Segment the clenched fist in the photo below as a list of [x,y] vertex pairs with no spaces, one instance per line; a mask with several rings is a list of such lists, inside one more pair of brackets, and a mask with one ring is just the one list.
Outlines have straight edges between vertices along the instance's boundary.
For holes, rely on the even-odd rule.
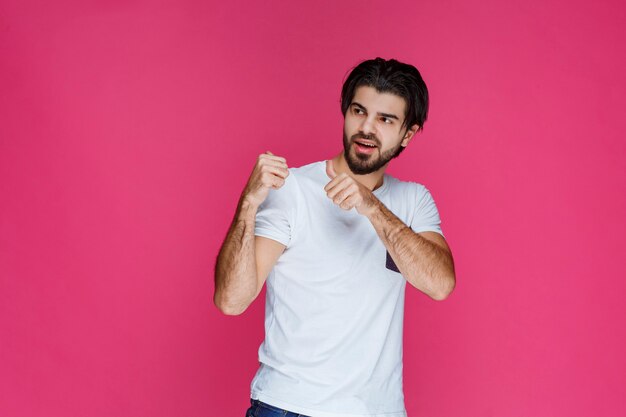
[[345,210],[350,210],[356,207],[357,213],[368,216],[374,212],[376,208],[376,204],[378,200],[371,191],[348,174],[344,173],[337,175],[333,166],[332,160],[328,160],[327,163],[326,171],[331,180],[324,188],[328,196],[336,205]]
[[277,189],[282,187],[289,173],[285,158],[274,155],[268,151],[258,157],[254,168],[243,191],[243,199],[257,208],[267,198],[270,188]]

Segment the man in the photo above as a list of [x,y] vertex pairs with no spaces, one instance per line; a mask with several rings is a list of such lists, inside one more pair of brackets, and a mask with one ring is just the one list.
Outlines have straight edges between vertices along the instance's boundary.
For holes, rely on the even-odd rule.
[[289,169],[285,159],[268,152],[259,156],[238,205],[235,217],[216,261],[214,303],[225,314],[241,314],[258,295],[267,279],[265,339],[259,349],[260,366],[251,384],[251,405],[246,416],[375,417],[406,417],[402,387],[402,332],[405,281],[435,300],[444,300],[456,286],[453,258],[441,230],[438,212],[430,192],[421,184],[398,180],[384,173],[390,160],[397,157],[423,127],[428,112],[428,91],[417,68],[397,61],[378,58],[362,62],[353,69],[342,87],[341,108],[344,116],[343,151],[331,159]]

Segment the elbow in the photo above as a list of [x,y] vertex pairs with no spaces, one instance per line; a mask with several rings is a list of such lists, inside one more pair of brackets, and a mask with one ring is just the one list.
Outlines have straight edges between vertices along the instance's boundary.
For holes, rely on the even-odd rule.
[[225,315],[230,316],[234,316],[241,315],[245,310],[245,308],[239,308],[231,306],[221,305],[217,305],[218,310]]
[[453,275],[448,279],[446,281],[446,285],[443,286],[440,291],[432,295],[432,298],[437,301],[442,301],[448,298],[449,296],[453,291],[454,290],[456,281],[454,275]]
[[247,309],[248,305],[239,303],[239,304],[231,302],[221,297],[216,293],[214,297],[214,303],[218,310],[225,315],[230,316],[235,316],[240,315]]

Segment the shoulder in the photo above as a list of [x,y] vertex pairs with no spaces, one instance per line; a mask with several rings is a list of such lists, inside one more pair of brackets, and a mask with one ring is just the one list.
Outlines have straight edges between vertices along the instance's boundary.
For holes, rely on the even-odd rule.
[[289,167],[290,174],[287,178],[291,178],[291,181],[296,184],[296,187],[300,188],[310,186],[318,187],[321,183],[325,184],[326,177],[325,170],[325,161],[319,161],[296,167]]
[[429,192],[428,188],[424,184],[414,181],[409,181],[401,180],[392,176],[388,175],[386,177],[386,181],[388,181],[389,187],[393,194],[397,196],[402,197],[412,202],[419,201],[423,199]]
[[289,168],[289,174],[286,178],[284,184],[278,189],[271,188],[268,195],[262,207],[268,206],[276,204],[280,204],[286,207],[295,208],[300,198],[307,193],[308,188],[317,186],[313,183],[319,182],[319,162],[302,166]]
[[319,172],[322,165],[325,161],[317,161],[308,164],[296,167],[289,167],[290,174],[291,173],[298,177],[306,177],[315,176]]

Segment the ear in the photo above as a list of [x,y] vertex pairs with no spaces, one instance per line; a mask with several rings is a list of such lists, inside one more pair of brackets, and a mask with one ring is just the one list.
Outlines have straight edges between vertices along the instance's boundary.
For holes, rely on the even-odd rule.
[[401,146],[406,147],[412,139],[417,131],[419,127],[419,125],[415,124],[408,129],[407,128],[407,132],[405,134],[401,143]]

